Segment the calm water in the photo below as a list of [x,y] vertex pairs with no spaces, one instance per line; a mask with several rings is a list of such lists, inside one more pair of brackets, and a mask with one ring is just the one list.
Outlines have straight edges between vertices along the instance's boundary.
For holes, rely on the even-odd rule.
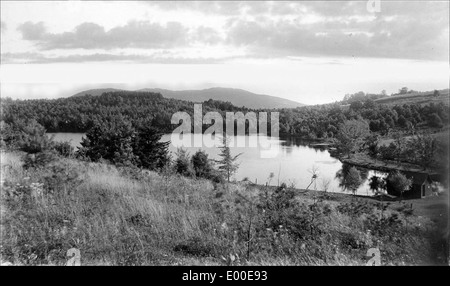
[[[246,140],[246,147],[233,147],[231,150],[233,155],[242,154],[237,160],[240,164],[234,179],[241,180],[247,177],[250,181],[262,184],[268,183],[273,186],[283,182],[288,184],[293,184],[298,188],[305,188],[311,183],[312,171],[313,167],[317,170],[318,178],[315,182],[310,185],[309,189],[323,190],[324,181],[330,180],[328,191],[335,192],[344,192],[340,184],[341,181],[336,174],[343,169],[343,164],[335,158],[331,157],[328,151],[324,149],[309,147],[308,142],[292,138],[288,138],[270,139],[270,150],[259,147],[249,147],[249,140],[256,140],[256,136],[237,137],[236,135],[235,140]],[[372,195],[368,183],[368,178],[375,174],[383,176],[386,174],[365,169],[360,169],[364,181],[358,189],[356,194],[363,195]],[[79,147],[83,133],[53,133],[55,141],[70,141],[74,147]],[[218,148],[196,147],[185,148],[191,155],[199,149],[204,149],[211,159],[219,159],[218,155],[220,151]],[[177,149],[174,142],[168,146],[174,157]],[[171,135],[164,135],[162,140],[167,141],[171,139]],[[197,136],[205,138],[205,135],[195,135]],[[271,173],[273,173],[272,179],[270,179]],[[266,139],[268,138],[263,136],[261,138]]]

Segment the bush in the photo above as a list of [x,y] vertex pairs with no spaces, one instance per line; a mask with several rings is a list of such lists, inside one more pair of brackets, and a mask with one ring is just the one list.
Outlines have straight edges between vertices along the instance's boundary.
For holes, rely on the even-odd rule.
[[177,150],[176,158],[174,166],[176,173],[180,174],[184,176],[190,177],[194,176],[195,173],[191,164],[191,159],[190,161],[189,155],[185,149],[181,148]]
[[12,150],[20,150],[29,153],[35,154],[41,152],[46,151],[51,149],[53,144],[52,139],[47,136],[45,128],[33,119],[34,120],[23,121],[19,121],[14,124],[7,124],[3,122],[1,123],[2,136],[1,138],[4,143],[6,147]]
[[125,118],[121,116],[114,116],[103,121],[96,121],[94,126],[89,130],[81,143],[82,147],[77,152],[77,157],[97,162],[104,160],[119,166],[135,166],[152,170],[157,169],[161,169],[170,163],[170,157],[168,151],[168,146],[170,142],[160,142],[163,133],[152,127],[147,125],[137,129]]
[[72,157],[74,154],[74,148],[69,141],[66,141],[62,142],[55,142],[53,145],[53,149],[60,155],[64,157]]
[[68,162],[60,160],[62,161],[56,161],[45,168],[46,169],[41,170],[41,180],[44,184],[45,189],[50,193],[60,192],[69,193],[75,191],[78,185],[82,184],[82,178],[81,173],[79,167],[75,166]]
[[24,162],[24,169],[45,167],[46,166],[57,159],[57,155],[55,151],[43,151],[43,152],[27,154],[25,155],[23,160]]
[[441,118],[440,118],[438,114],[434,113],[432,113],[429,117],[428,122],[431,127],[443,128],[443,123]]
[[358,217],[364,214],[371,214],[373,210],[373,207],[371,206],[366,202],[367,203],[362,203],[358,201],[353,201],[350,203],[342,203],[337,206],[337,211],[343,214],[350,215],[348,216],[354,217]]
[[365,227],[372,232],[373,235],[380,237],[387,237],[391,236],[393,237],[401,230],[400,226],[404,225],[403,224],[400,218],[397,213],[393,213],[386,216],[380,217],[379,215],[373,214],[367,217],[367,220],[365,220]]
[[217,184],[224,184],[226,181],[224,177],[223,172],[217,171],[219,170],[212,169],[208,178],[209,179],[214,183]]
[[191,160],[192,164],[196,177],[203,178],[211,178],[212,172],[212,167],[208,158],[208,156],[204,151],[200,150],[199,150],[192,156]]
[[379,147],[380,155],[382,159],[389,160],[395,160],[397,157],[398,152],[397,147],[394,143],[391,143],[387,146],[383,146],[383,145]]

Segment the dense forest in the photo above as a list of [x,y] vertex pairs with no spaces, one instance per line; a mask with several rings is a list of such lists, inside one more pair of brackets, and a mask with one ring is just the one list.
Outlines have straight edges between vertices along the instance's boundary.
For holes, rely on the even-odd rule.
[[[23,100],[2,99],[2,111],[1,120],[8,126],[14,126],[25,120],[34,119],[49,132],[87,132],[96,123],[115,116],[121,115],[138,128],[151,122],[151,125],[166,133],[172,132],[176,126],[171,124],[171,116],[178,111],[184,111],[193,115],[193,102],[164,98],[160,93],[119,91],[117,92],[106,92],[99,96],[85,96],[53,99]],[[264,109],[251,109],[235,106],[228,102],[210,100],[203,102],[203,113],[211,111],[218,111],[225,119],[225,112],[272,111],[280,111],[280,134],[287,134],[309,139],[320,139],[335,138],[340,124],[347,120],[362,119],[368,122],[371,131],[384,135],[392,130],[418,128],[441,128],[447,124],[449,117],[447,105],[431,103],[425,105],[409,104],[390,106],[377,103],[370,94],[365,96],[358,93],[351,96],[346,96],[342,102],[337,102],[332,104],[268,110]]]
[[[175,127],[170,123],[172,115],[181,110],[193,115],[193,103],[180,100],[163,98],[160,93],[119,91],[105,93],[99,96],[93,96],[89,95],[78,97],[61,98],[52,100],[43,99],[35,100],[12,100],[8,98],[2,101],[3,110],[1,120],[10,125],[14,125],[26,119],[34,119],[46,128],[48,132],[85,132],[94,126],[94,122],[102,122],[106,119],[120,115],[132,122],[134,126],[140,127],[149,123],[164,132],[171,132]],[[239,108],[228,102],[223,102],[210,100],[203,103],[203,112],[216,111],[222,114],[226,111],[241,111],[246,112],[247,108]]]

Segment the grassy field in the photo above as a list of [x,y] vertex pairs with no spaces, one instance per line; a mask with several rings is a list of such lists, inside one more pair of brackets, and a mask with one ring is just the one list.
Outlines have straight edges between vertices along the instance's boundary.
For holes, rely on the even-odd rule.
[[408,104],[428,104],[432,102],[438,104],[443,103],[449,106],[449,90],[447,89],[445,90],[441,90],[439,96],[434,96],[433,91],[427,92],[416,92],[409,94],[391,96],[383,98],[377,99],[374,101],[381,104],[397,105]]
[[[427,128],[423,130],[417,130],[420,132],[424,132],[422,131],[428,132],[435,138],[439,141],[442,142],[449,142],[450,134],[450,130],[447,125],[447,127],[436,129]],[[391,135],[390,137],[385,137],[380,139],[379,145],[382,146],[387,146],[395,140],[393,139]],[[408,139],[412,138],[414,136],[410,135],[406,135],[408,136],[403,136],[403,138]]]
[[184,178],[170,173],[158,173],[117,167],[110,165],[60,158],[44,168],[24,169],[20,153],[7,153],[2,155],[1,230],[1,262],[17,265],[61,265],[67,262],[67,249],[74,248],[80,249],[82,265],[365,265],[367,250],[374,247],[380,248],[382,265],[426,265],[447,264],[444,253],[445,209],[449,207],[444,202],[448,197],[444,195],[412,202],[413,210],[405,203],[395,202],[382,204],[374,199],[353,197],[349,195],[302,191],[290,188],[265,187],[246,183],[214,184],[210,181]]

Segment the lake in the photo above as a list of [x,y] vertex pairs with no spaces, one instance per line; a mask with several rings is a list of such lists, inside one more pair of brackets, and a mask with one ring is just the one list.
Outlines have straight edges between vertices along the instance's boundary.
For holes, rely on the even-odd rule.
[[[328,191],[333,192],[345,192],[340,185],[341,180],[335,175],[340,171],[342,171],[343,165],[338,159],[331,157],[327,149],[323,148],[316,148],[309,146],[309,142],[296,138],[281,138],[270,138],[271,149],[268,153],[265,148],[258,147],[235,147],[231,148],[232,154],[235,155],[242,153],[238,158],[239,168],[234,178],[237,180],[242,180],[246,178],[251,181],[260,184],[278,185],[280,183],[284,182],[289,185],[294,184],[296,188],[306,189],[311,182],[312,173],[312,169],[315,168],[319,178],[309,186],[309,189],[323,190],[324,181],[330,181]],[[362,171],[362,178],[365,180],[357,190],[357,195],[372,195],[368,180],[372,175],[385,176],[385,173],[361,168],[357,168]],[[54,141],[70,141],[75,148],[80,147],[80,143],[83,135],[82,133],[49,133],[54,136]],[[218,155],[220,150],[214,147],[191,147],[185,148],[192,155],[199,149],[203,149],[208,154],[210,159],[219,159]],[[174,158],[177,148],[173,142],[168,147]],[[252,136],[232,137],[233,139],[248,140],[252,140]],[[167,134],[162,137],[161,141],[167,141],[171,139],[171,135]],[[206,137],[206,135],[198,134],[194,136]],[[267,137],[259,135],[262,138],[267,139]],[[273,175],[271,179],[271,172]]]

